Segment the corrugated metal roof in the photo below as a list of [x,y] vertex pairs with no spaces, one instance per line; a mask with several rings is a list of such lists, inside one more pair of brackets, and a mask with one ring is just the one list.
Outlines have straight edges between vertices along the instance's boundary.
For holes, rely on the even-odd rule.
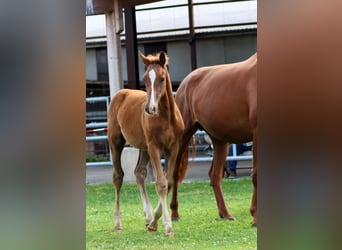
[[[222,33],[233,32],[242,31],[240,32],[255,31],[257,28],[257,24],[253,24],[255,25],[246,25],[227,27],[223,27],[196,29],[196,34],[199,35],[219,34]],[[177,31],[161,32],[145,34],[138,34],[137,36],[138,40],[145,40],[150,39],[152,40],[158,38],[165,40],[172,39],[181,38],[190,34],[188,30],[184,30],[182,31]],[[89,38],[87,40],[87,46],[102,44],[106,43],[107,39],[104,35],[103,37]],[[121,39],[124,43],[125,39],[124,34],[123,36],[122,34]]]

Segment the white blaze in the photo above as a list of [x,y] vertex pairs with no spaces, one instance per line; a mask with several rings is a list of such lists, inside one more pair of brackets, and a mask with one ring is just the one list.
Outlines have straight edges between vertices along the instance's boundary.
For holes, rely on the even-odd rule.
[[154,86],[156,75],[155,71],[153,70],[155,69],[153,69],[149,71],[149,75],[151,83],[151,93],[150,102],[150,106],[153,106],[151,107],[155,106],[155,99],[154,90]]

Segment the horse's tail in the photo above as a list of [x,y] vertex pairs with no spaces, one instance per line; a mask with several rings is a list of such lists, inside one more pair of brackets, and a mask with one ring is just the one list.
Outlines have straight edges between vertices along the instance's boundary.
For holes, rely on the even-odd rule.
[[188,144],[191,145],[192,157],[192,161],[190,165],[188,165],[189,153],[190,149],[188,146],[187,150],[184,150],[180,164],[178,175],[178,182],[181,183],[184,179],[187,173],[188,168],[190,168],[193,166],[194,160],[196,154],[195,139],[195,135],[193,135],[192,138],[191,142]]

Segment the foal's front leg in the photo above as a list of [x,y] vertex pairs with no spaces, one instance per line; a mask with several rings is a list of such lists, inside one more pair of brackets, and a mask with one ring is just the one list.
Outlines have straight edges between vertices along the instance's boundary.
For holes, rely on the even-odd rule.
[[149,224],[148,229],[150,231],[157,231],[157,222],[161,215],[163,216],[163,223],[165,227],[167,237],[168,236],[175,236],[172,227],[171,218],[169,214],[167,205],[166,200],[168,192],[168,184],[160,163],[160,152],[158,148],[151,145],[148,150],[156,179],[156,191],[159,197],[158,205],[155,211],[153,221]]

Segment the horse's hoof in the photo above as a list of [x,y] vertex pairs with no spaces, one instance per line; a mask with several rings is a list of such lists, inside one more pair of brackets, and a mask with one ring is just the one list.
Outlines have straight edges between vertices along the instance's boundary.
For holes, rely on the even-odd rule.
[[147,225],[147,228],[148,232],[152,233],[157,231],[157,228],[155,227],[153,227],[149,225]]
[[179,221],[180,219],[180,218],[178,213],[172,213],[171,216],[171,220],[174,221]]
[[174,237],[175,235],[172,229],[170,228],[171,229],[167,229],[166,232],[166,236],[170,237]]
[[226,219],[233,221],[236,221],[236,218],[234,216],[230,216]]
[[122,226],[115,226],[115,231],[122,231]]
[[231,215],[227,216],[223,216],[221,215],[219,216],[223,219],[232,220],[230,221],[234,221],[237,219],[235,217]]
[[252,225],[252,227],[257,227],[257,223],[255,222],[253,222]]

